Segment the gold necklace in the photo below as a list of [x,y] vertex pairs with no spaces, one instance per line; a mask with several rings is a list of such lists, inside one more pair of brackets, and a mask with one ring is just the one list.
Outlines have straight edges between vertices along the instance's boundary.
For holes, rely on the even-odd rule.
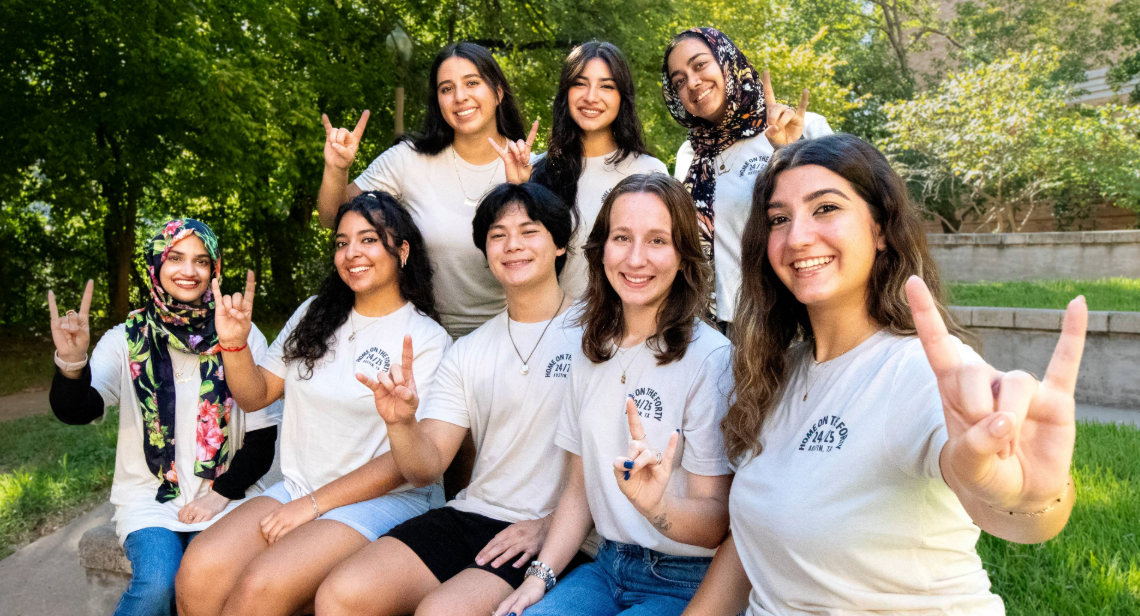
[[[184,383],[190,381],[189,372],[190,367],[198,363],[198,357],[192,354],[190,362],[183,363],[181,369],[174,368],[175,383]],[[183,378],[185,373],[185,378]]]
[[[620,358],[618,359],[619,367],[622,367],[621,381],[622,385],[626,383],[626,372],[632,365],[641,351],[647,346],[643,340],[636,352],[633,353],[629,361],[626,365],[622,366]],[[619,353],[621,350],[619,346]]]
[[[477,198],[470,197],[465,187],[461,173],[458,164],[458,156],[453,145],[451,148],[453,166],[457,176],[461,190],[465,198],[464,205],[471,207],[477,207],[479,202],[493,182],[498,166],[502,159],[496,157],[496,167],[491,170],[491,176],[483,190]],[[503,149],[506,149],[506,141],[505,139]]]
[[554,314],[547,323],[530,353],[524,360],[514,340],[510,330],[510,325],[511,319],[509,313],[507,315],[507,325],[508,335],[519,358],[523,363],[520,369],[520,374],[526,376],[529,372],[529,360],[532,357],[550,325],[560,312],[563,303],[565,299],[565,292],[562,293],[559,304]]
[[363,331],[383,318],[381,317],[376,317],[372,322],[357,330],[355,326],[355,321],[353,317],[354,311],[350,311],[350,325],[354,332],[349,336],[349,341],[351,342],[355,340],[357,333]]

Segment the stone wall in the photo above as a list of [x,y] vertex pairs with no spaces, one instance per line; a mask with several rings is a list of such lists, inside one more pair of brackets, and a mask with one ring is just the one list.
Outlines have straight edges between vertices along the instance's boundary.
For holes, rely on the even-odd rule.
[[986,281],[1012,281],[1042,279],[1097,279],[1107,277],[1140,278],[1140,231],[1120,231],[986,234],[928,234],[928,241],[931,252],[945,280],[969,282]]
[[[1128,409],[1140,409],[1140,312],[1095,312],[1089,312],[1089,327],[1076,389],[1076,401],[1084,403]],[[1043,378],[1059,336],[1064,310],[954,306],[949,310],[957,321],[968,328],[978,339],[976,345],[986,361],[999,370],[1022,369]]]

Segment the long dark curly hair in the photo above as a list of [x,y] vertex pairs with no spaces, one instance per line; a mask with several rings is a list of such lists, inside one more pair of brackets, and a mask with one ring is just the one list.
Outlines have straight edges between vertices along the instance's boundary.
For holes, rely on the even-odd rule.
[[413,146],[419,152],[430,155],[438,154],[453,142],[455,134],[453,127],[446,122],[439,103],[438,94],[438,73],[443,62],[452,57],[464,58],[474,64],[479,74],[493,90],[498,90],[502,93],[495,111],[498,132],[513,142],[527,137],[514,95],[505,75],[489,50],[477,44],[468,42],[459,42],[445,46],[437,55],[430,69],[427,109],[422,133],[412,139]]
[[584,168],[582,137],[582,130],[570,115],[569,92],[590,61],[596,58],[606,62],[620,96],[620,108],[610,128],[618,149],[606,160],[611,164],[619,163],[631,155],[648,155],[642,135],[642,125],[636,111],[634,82],[628,64],[618,48],[609,42],[589,41],[573,49],[564,62],[556,95],[554,100],[551,138],[546,156],[535,165],[532,181],[546,186],[572,207],[576,204],[577,185]]
[[[401,298],[411,302],[418,311],[438,322],[440,318],[435,306],[432,282],[432,269],[422,236],[410,214],[389,194],[379,191],[370,191],[361,194],[339,208],[333,228],[333,238],[344,216],[350,212],[356,212],[366,219],[384,241],[385,250],[399,261],[401,244],[408,242],[409,250],[405,264],[397,270],[397,279]],[[328,352],[337,331],[347,320],[355,302],[355,295],[334,266],[323,281],[316,296],[295,328],[286,339],[283,356],[286,363],[301,360],[305,366],[301,378],[311,378],[314,365]]]
[[887,246],[874,257],[866,294],[866,310],[873,321],[894,335],[907,336],[916,332],[905,291],[905,283],[912,274],[923,278],[950,333],[964,338],[966,331],[952,319],[945,307],[942,285],[937,267],[929,252],[921,219],[903,181],[875,147],[852,135],[839,134],[811,140],[802,140],[777,150],[766,170],[756,178],[750,215],[742,236],[743,279],[733,326],[734,395],[727,415],[721,424],[729,458],[735,461],[761,453],[760,433],[765,421],[779,403],[783,388],[792,375],[787,356],[789,346],[798,340],[811,344],[814,335],[805,305],[799,302],[778,276],[767,257],[770,221],[767,210],[781,173],[803,166],[819,165],[844,178],[869,208],[872,219],[880,226]]
[[671,216],[673,245],[680,258],[680,269],[673,281],[671,289],[658,311],[656,332],[647,340],[647,346],[653,348],[658,365],[665,365],[683,357],[692,339],[696,323],[707,312],[711,281],[711,269],[701,248],[696,211],[689,193],[679,181],[663,173],[632,174],[618,183],[606,198],[584,248],[589,270],[587,289],[584,296],[584,307],[576,322],[583,327],[582,351],[594,364],[609,360],[626,332],[622,300],[606,276],[603,259],[611,227],[610,216],[616,200],[625,194],[644,193],[655,195],[665,206]]

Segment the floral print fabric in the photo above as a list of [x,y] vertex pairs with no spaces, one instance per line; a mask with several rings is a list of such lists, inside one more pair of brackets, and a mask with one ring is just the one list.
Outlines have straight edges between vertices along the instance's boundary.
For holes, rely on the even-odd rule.
[[[726,35],[716,29],[706,27],[690,29],[677,35],[666,49],[662,70],[662,90],[666,105],[674,119],[689,130],[688,137],[694,151],[694,158],[685,177],[684,184],[692,196],[697,210],[702,246],[711,267],[716,263],[713,258],[714,218],[714,204],[716,181],[715,159],[723,151],[739,140],[760,134],[767,126],[766,109],[762,87],[755,70],[741,51]],[[686,111],[678,94],[669,78],[668,58],[679,41],[696,34],[708,44],[724,76],[727,111],[720,123],[715,125]],[[712,310],[715,315],[715,296]]]
[[144,257],[151,298],[145,307],[130,314],[126,323],[131,375],[145,425],[144,456],[149,469],[161,483],[155,499],[162,503],[179,496],[178,478],[175,468],[175,379],[170,348],[197,355],[201,382],[198,401],[196,450],[194,472],[196,476],[211,480],[223,474],[229,453],[230,417],[235,404],[226,386],[214,321],[215,300],[210,289],[206,291],[199,306],[186,305],[173,298],[160,284],[159,273],[173,245],[193,234],[202,241],[212,261],[212,277],[220,277],[220,257],[217,238],[207,225],[191,218],[168,221],[147,247]]

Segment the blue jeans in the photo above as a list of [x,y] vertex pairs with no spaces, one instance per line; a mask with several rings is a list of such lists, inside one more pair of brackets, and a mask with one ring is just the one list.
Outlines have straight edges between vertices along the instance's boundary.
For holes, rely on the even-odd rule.
[[525,611],[525,616],[677,616],[682,613],[701,583],[711,562],[711,557],[685,557],[668,555],[635,545],[613,542],[606,540],[600,546],[594,562],[580,566],[559,582],[541,601]]
[[124,542],[124,548],[133,570],[132,577],[114,612],[114,616],[168,616],[174,613],[175,577],[186,547],[198,532],[177,532],[158,527],[148,527],[129,533]]

